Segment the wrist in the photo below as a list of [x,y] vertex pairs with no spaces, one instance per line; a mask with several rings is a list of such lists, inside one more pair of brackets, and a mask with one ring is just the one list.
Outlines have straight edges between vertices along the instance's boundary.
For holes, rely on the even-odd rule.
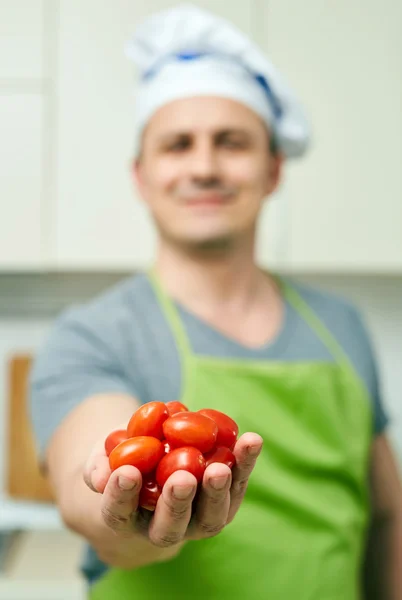
[[106,564],[112,567],[124,569],[134,569],[156,563],[169,561],[179,554],[185,542],[166,548],[157,547],[148,540],[139,534],[134,533],[130,538],[122,538],[115,535],[113,540],[105,539],[94,541],[93,546],[100,560]]

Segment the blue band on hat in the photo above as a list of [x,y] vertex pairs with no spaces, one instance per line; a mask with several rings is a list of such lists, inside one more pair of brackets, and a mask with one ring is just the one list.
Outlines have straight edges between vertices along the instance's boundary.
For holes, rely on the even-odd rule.
[[277,120],[281,119],[283,115],[283,110],[276,98],[267,80],[263,75],[257,74],[253,74],[255,79],[263,88],[267,96],[274,114],[274,118]]
[[[180,61],[185,61],[196,60],[208,56],[219,56],[231,60],[231,58],[227,55],[205,52],[191,52],[189,51],[166,56],[164,59],[156,64],[150,69],[143,74],[142,79],[145,80],[152,78],[161,68],[163,64],[164,64],[173,58]],[[283,110],[280,104],[272,90],[266,78],[261,74],[257,74],[251,71],[248,67],[243,64],[244,69],[252,76],[263,89],[267,97],[273,113],[274,118],[278,121],[283,117]]]

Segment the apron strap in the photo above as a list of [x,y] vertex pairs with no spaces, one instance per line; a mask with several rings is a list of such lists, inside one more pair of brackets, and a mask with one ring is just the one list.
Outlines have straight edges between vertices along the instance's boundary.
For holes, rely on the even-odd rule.
[[354,372],[355,371],[349,358],[335,338],[311,308],[308,304],[296,290],[295,288],[275,275],[275,279],[282,290],[284,295],[293,308],[297,311],[311,328],[317,336],[327,348],[339,364]]
[[190,373],[190,364],[193,354],[190,342],[177,309],[175,305],[166,292],[154,268],[151,268],[148,272],[148,277],[164,315],[171,329],[178,352],[182,373],[182,390],[186,389]]

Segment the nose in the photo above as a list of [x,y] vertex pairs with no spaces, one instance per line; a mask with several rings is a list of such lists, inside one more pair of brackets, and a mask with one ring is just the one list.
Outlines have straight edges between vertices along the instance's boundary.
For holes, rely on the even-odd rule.
[[205,140],[198,143],[194,148],[191,157],[191,174],[195,180],[209,181],[217,179],[218,174],[218,162],[214,146],[210,141]]

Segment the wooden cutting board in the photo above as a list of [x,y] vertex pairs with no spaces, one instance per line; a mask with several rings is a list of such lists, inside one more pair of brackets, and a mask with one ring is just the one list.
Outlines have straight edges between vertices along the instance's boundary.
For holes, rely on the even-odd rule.
[[8,415],[6,431],[7,438],[6,457],[6,492],[10,497],[21,500],[48,502],[53,502],[53,497],[50,486],[40,471],[33,433],[29,415],[29,403],[28,399],[29,387],[29,375],[33,359],[31,355],[13,355],[8,364],[8,386],[7,409]]

